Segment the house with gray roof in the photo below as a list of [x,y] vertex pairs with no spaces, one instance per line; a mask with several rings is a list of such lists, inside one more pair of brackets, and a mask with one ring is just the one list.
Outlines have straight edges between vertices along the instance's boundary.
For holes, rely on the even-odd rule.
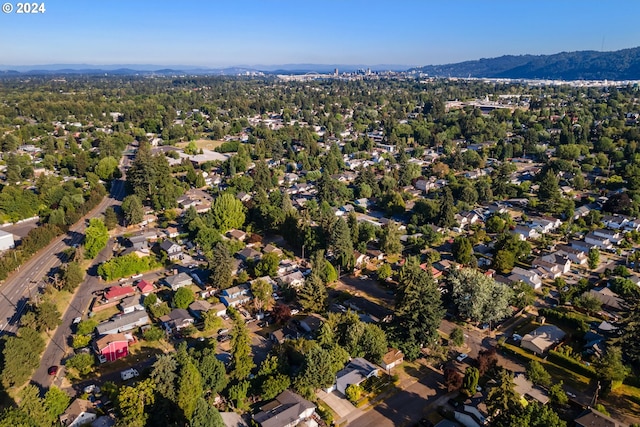
[[296,426],[312,417],[316,409],[315,405],[290,390],[286,390],[281,393],[272,401],[260,407],[260,411],[253,416],[253,420],[262,427],[292,427]]
[[175,275],[169,276],[164,279],[164,283],[168,286],[174,291],[177,291],[179,288],[191,285],[193,284],[192,278],[187,274],[182,272]]
[[133,311],[133,312],[116,316],[110,320],[99,324],[96,328],[96,334],[99,336],[119,333],[128,331],[140,326],[142,326],[150,323],[150,321],[146,311]]
[[561,329],[554,325],[543,325],[524,336],[521,341],[521,347],[529,350],[537,354],[542,354],[562,341],[566,334]]
[[359,385],[367,379],[378,375],[379,367],[363,358],[354,358],[340,371],[336,375],[336,380],[333,386],[328,389],[327,392],[337,391],[344,395],[346,394],[346,390],[349,385]]

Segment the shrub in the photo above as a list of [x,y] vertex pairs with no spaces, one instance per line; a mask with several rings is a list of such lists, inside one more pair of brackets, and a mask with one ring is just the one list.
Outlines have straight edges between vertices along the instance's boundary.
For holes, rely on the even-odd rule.
[[359,385],[351,384],[346,388],[345,393],[345,394],[347,398],[351,403],[355,404],[359,401],[362,396],[363,389]]
[[596,374],[595,369],[589,366],[584,365],[583,363],[563,354],[553,350],[548,351],[548,359],[552,362],[556,364],[564,367],[570,370],[574,371],[590,378],[595,378]]

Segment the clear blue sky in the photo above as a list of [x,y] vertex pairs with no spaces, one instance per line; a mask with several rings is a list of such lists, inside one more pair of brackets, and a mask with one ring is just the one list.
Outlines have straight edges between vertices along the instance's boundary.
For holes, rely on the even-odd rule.
[[[0,14],[0,69],[5,65],[70,64],[143,64],[216,66],[301,63],[332,64],[395,64],[418,65],[441,64],[511,54],[545,54],[578,50],[611,50],[640,46],[640,1],[598,0],[486,0],[334,0],[266,0],[262,1],[222,0],[45,0],[46,13],[39,15]],[[12,3],[15,10],[16,0],[0,0]]]

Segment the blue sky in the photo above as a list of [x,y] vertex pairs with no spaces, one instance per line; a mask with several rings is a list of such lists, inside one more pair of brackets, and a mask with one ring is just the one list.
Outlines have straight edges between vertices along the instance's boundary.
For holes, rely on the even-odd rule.
[[366,0],[299,0],[229,1],[207,0],[45,0],[46,13],[36,15],[0,14],[0,65],[75,64],[142,64],[216,66],[303,63],[330,64],[395,64],[418,65],[441,64],[511,54],[549,54],[563,51],[586,50],[612,50],[640,46],[640,1],[564,0],[485,0]]

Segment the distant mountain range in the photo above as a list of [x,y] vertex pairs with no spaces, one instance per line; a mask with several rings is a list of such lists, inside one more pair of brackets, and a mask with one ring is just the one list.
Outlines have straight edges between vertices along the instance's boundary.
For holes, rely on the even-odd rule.
[[76,64],[48,64],[46,65],[16,66],[0,66],[0,76],[23,75],[77,74],[86,74],[133,75],[138,74],[149,75],[153,74],[166,75],[186,74],[215,75],[238,75],[250,73],[281,74],[303,74],[312,72],[323,73],[333,73],[336,68],[341,72],[350,72],[369,69],[373,71],[405,71],[410,66],[393,64],[365,65],[321,64],[291,64],[271,65],[237,66],[222,68],[213,68],[183,65],[178,65],[124,64],[102,65]]
[[588,51],[566,52],[550,55],[507,55],[495,58],[488,58],[452,64],[426,66],[408,69],[406,65],[389,64],[373,65],[317,64],[296,64],[237,66],[222,68],[214,68],[180,65],[123,64],[105,65],[71,64],[55,64],[32,66],[0,66],[0,76],[82,74],[134,75],[179,75],[183,74],[198,75],[238,75],[255,73],[276,74],[332,73],[336,68],[340,73],[370,69],[374,71],[404,71],[419,72],[438,77],[463,77],[531,79],[590,80],[640,80],[640,47],[610,52]]
[[522,55],[518,56],[508,55],[496,58],[482,59],[452,64],[424,66],[410,70],[424,72],[430,76],[449,77],[472,77],[526,79],[594,80],[640,80],[640,47],[610,52],[588,51],[566,52],[550,55]]

